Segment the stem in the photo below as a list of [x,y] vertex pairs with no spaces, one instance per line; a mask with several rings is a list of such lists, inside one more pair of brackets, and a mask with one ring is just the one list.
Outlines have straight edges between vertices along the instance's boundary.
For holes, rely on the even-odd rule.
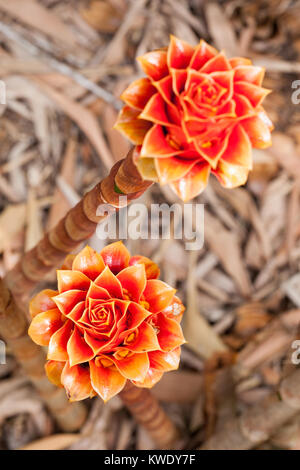
[[32,342],[27,333],[28,327],[28,323],[23,312],[17,305],[10,292],[1,278],[0,281],[0,335],[11,349],[28,377],[36,388],[53,414],[60,427],[65,431],[74,431],[80,429],[86,417],[86,409],[81,403],[70,404],[67,399],[64,390],[59,389],[51,384],[48,380],[45,374],[44,366],[46,359],[43,349]]
[[147,431],[157,446],[158,449],[175,449],[176,441],[178,444],[179,433],[175,426],[159,404],[157,400],[148,389],[135,387],[131,382],[127,381],[124,389],[119,394],[120,398],[139,424],[141,424]]
[[[6,283],[18,302],[24,303],[24,299],[52,268],[62,263],[66,255],[71,252],[81,243],[89,238],[95,231],[98,223],[108,216],[109,208],[120,209],[120,192],[127,197],[127,203],[122,202],[123,206],[128,204],[132,200],[140,196],[152,183],[142,179],[133,161],[133,150],[131,150],[125,158],[114,165],[111,170],[109,175],[96,185],[92,190],[88,192],[78,204],[68,212],[64,218],[32,249],[25,254],[20,261],[5,277]],[[100,207],[107,209],[105,215],[96,215]],[[117,186],[118,192],[114,191]]]

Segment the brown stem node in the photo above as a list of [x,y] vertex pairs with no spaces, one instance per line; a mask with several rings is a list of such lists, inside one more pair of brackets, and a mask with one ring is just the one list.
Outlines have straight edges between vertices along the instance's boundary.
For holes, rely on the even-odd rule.
[[63,218],[56,226],[54,229],[49,232],[49,240],[52,245],[57,249],[66,253],[66,254],[71,252],[71,251],[75,249],[78,244],[78,241],[72,239],[67,232],[65,226],[65,218]]
[[116,175],[115,182],[118,188],[125,194],[140,192],[144,192],[150,185],[151,187],[152,182],[143,180],[133,160],[133,156],[134,150],[132,149],[127,156]]
[[96,226],[95,222],[89,220],[84,213],[83,208],[83,199],[72,209],[74,210],[69,211],[66,217],[65,222],[65,227],[67,234],[68,232],[69,237],[79,242],[88,238],[92,235],[95,230]]
[[43,264],[48,266],[48,269],[50,269],[54,266],[57,266],[66,257],[66,253],[57,249],[50,243],[48,234],[45,234],[44,238],[38,243],[37,248],[37,257],[41,260]]

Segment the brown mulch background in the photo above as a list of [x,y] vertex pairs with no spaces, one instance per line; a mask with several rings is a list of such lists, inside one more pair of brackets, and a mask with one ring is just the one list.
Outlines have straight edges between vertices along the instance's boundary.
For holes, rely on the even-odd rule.
[[[205,246],[199,251],[185,251],[184,240],[127,240],[131,252],[153,257],[161,265],[162,279],[176,287],[187,308],[184,325],[188,345],[183,347],[180,371],[167,373],[153,390],[186,436],[186,448],[194,448],[232,417],[270,394],[291,367],[291,343],[297,336],[300,313],[300,184],[300,104],[292,103],[293,83],[300,75],[300,1],[274,0],[226,0],[217,2],[194,0],[41,0],[0,0],[0,79],[6,83],[7,105],[0,105],[0,276],[12,268],[24,251],[35,245],[44,231],[54,226],[70,207],[107,172],[113,163],[124,156],[130,145],[112,128],[120,105],[118,97],[125,87],[141,73],[134,58],[147,51],[167,45],[171,33],[194,44],[202,37],[231,56],[244,55],[266,68],[265,86],[274,92],[267,97],[265,106],[275,125],[272,148],[254,152],[254,167],[246,187],[230,191],[222,189],[214,179],[197,201],[205,204]],[[0,366],[0,449],[15,449],[28,445],[37,448],[108,449],[150,449],[154,446],[144,431],[138,428],[117,397],[104,406],[97,398],[89,402],[89,416],[80,434],[74,435],[62,434],[8,352],[7,364]],[[300,417],[262,446],[266,448],[300,448]],[[144,203],[176,202],[176,198],[168,189],[155,186],[142,197]],[[295,309],[289,328],[281,330],[279,316]],[[234,374],[223,374],[226,380],[219,380],[218,368],[224,372],[233,361]],[[99,251],[105,242],[94,236],[88,243]],[[56,277],[53,272],[46,282],[49,287]]]

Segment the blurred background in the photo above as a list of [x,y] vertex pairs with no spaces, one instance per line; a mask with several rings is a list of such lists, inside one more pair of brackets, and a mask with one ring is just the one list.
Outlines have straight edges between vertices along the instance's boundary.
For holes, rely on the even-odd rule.
[[[0,276],[13,267],[23,253],[37,243],[45,230],[51,229],[71,207],[104,176],[115,162],[126,155],[130,145],[113,127],[120,105],[119,96],[130,82],[142,75],[135,58],[149,50],[167,46],[170,33],[195,45],[202,37],[231,57],[243,55],[266,68],[265,87],[274,90],[266,99],[265,107],[275,125],[272,148],[254,151],[254,167],[246,187],[225,191],[211,178],[209,186],[197,201],[205,204],[205,246],[199,251],[185,251],[184,242],[179,240],[127,240],[127,245],[133,254],[149,255],[161,266],[161,278],[178,289],[178,294],[187,306],[184,325],[188,345],[183,347],[181,369],[167,374],[153,390],[185,435],[187,448],[195,448],[231,418],[271,394],[291,367],[291,344],[297,336],[300,317],[300,197],[300,91],[298,96],[300,69],[300,1],[276,0],[227,0],[221,1],[177,0],[0,0],[0,80],[5,83],[6,99],[1,96],[0,114]],[[74,435],[62,434],[8,351],[5,365],[0,365],[0,449],[13,449],[27,446],[35,448],[112,449],[152,449],[153,444],[142,430],[138,428],[116,397],[105,406],[96,398],[88,402],[89,414],[81,433]],[[300,448],[300,418],[296,418],[261,447],[266,448]],[[146,204],[178,201],[170,190],[154,185],[141,199]],[[100,250],[105,242],[94,236],[88,243]],[[54,272],[44,282],[48,287],[54,285]],[[288,318],[283,329],[283,318]]]

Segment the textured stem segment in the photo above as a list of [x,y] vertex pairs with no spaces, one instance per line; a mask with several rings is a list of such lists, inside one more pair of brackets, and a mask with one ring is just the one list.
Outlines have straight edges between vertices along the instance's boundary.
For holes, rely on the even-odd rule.
[[127,381],[125,388],[119,393],[119,395],[123,402],[138,422],[140,424],[145,428],[156,444],[158,449],[174,449],[179,438],[179,433],[174,424],[166,414],[156,399],[148,389],[135,387],[131,382]]
[[[140,196],[152,183],[142,179],[133,161],[134,150],[130,150],[126,158],[116,163],[111,170],[110,174],[89,191],[77,205],[69,211],[63,219],[32,249],[25,254],[22,259],[5,277],[6,283],[17,300],[22,300],[50,270],[62,263],[66,255],[71,252],[82,242],[90,237],[96,229],[98,223],[104,219],[112,208],[119,209],[121,205],[125,206],[132,200]],[[127,200],[119,197],[127,195]]]
[[268,440],[285,423],[294,417],[300,410],[300,369],[298,369],[283,380],[280,386],[278,394],[273,394],[264,401],[250,408],[239,417],[232,420],[204,444],[200,450],[246,450],[255,447],[259,444]]
[[86,408],[80,403],[70,404],[67,399],[64,390],[54,387],[48,380],[45,374],[44,366],[46,359],[43,349],[32,342],[27,333],[28,328],[28,324],[23,312],[17,305],[5,283],[0,278],[0,335],[8,345],[23,368],[29,378],[39,392],[61,428],[66,431],[74,431],[80,429],[86,417]]

